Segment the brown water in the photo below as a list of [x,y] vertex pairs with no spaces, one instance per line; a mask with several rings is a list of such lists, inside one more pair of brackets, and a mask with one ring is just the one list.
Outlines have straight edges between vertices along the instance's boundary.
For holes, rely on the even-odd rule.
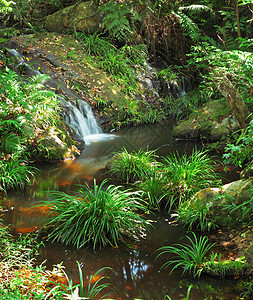
[[[50,267],[62,262],[69,277],[78,283],[78,273],[76,261],[80,262],[86,280],[92,274],[103,267],[110,267],[114,270],[105,270],[104,274],[108,275],[115,290],[110,296],[114,299],[127,299],[162,300],[168,294],[172,300],[183,299],[186,295],[189,284],[195,285],[191,291],[191,299],[197,300],[212,299],[239,299],[236,285],[240,282],[231,279],[222,280],[208,277],[204,277],[198,280],[194,280],[186,275],[182,275],[180,271],[175,271],[169,276],[169,270],[160,269],[166,258],[161,256],[158,260],[156,251],[159,247],[185,241],[186,230],[179,224],[173,223],[168,213],[164,212],[149,217],[153,219],[153,227],[147,233],[146,239],[127,246],[121,246],[117,248],[108,247],[102,250],[82,249],[77,250],[63,245],[47,243],[45,248],[41,248],[41,260],[47,259],[46,265]],[[94,178],[101,182],[107,175],[104,171],[104,167],[114,152],[124,147],[130,150],[138,150],[148,146],[149,150],[158,149],[156,154],[163,156],[176,150],[181,154],[191,152],[194,147],[201,147],[201,144],[173,140],[171,135],[174,124],[170,121],[159,125],[125,128],[109,136],[107,135],[94,136],[80,158],[75,161],[55,164],[39,165],[41,172],[35,184],[24,191],[18,191],[8,194],[8,206],[10,210],[5,215],[5,221],[14,226],[16,232],[25,233],[37,230],[43,215],[40,210],[28,209],[46,197],[44,191],[53,190],[74,190],[76,184],[92,183]]]

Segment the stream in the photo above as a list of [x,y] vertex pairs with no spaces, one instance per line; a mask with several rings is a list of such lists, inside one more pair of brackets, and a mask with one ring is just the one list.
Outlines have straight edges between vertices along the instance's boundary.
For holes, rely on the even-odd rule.
[[[127,246],[121,246],[117,248],[107,247],[101,250],[93,250],[89,248],[77,249],[67,246],[45,242],[45,247],[40,248],[40,261],[46,260],[45,265],[50,268],[58,263],[62,262],[69,277],[77,284],[79,276],[76,261],[81,264],[85,280],[103,267],[109,267],[113,270],[104,270],[102,274],[108,275],[115,291],[110,294],[111,299],[131,300],[135,299],[154,300],[163,300],[167,294],[172,300],[185,299],[188,287],[193,284],[190,299],[199,300],[210,299],[239,299],[239,294],[236,290],[236,285],[241,282],[232,279],[222,279],[204,276],[196,280],[178,270],[169,275],[170,269],[160,269],[166,260],[161,256],[158,260],[156,251],[159,247],[185,241],[186,230],[182,225],[173,222],[170,215],[166,212],[160,212],[150,217],[153,221],[153,228],[148,230],[146,239]],[[77,184],[92,183],[95,177],[99,183],[108,176],[104,168],[114,152],[118,151],[125,147],[128,151],[133,150],[137,151],[141,148],[152,150],[157,149],[156,153],[161,157],[167,155],[173,151],[177,151],[181,154],[190,153],[194,147],[201,148],[202,144],[184,141],[177,141],[172,138],[173,121],[167,121],[160,124],[124,128],[109,134],[97,133],[87,137],[85,149],[78,160],[51,164],[38,164],[37,166],[41,171],[33,185],[22,191],[9,192],[7,201],[9,210],[5,214],[4,221],[14,227],[13,231],[20,234],[25,234],[38,229],[43,216],[39,210],[28,209],[46,197],[44,191],[53,190],[69,191],[74,190]]]

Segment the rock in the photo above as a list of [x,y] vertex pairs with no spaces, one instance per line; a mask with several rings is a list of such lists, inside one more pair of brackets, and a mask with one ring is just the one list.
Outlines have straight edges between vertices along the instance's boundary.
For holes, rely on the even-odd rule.
[[83,31],[91,33],[97,32],[100,27],[101,21],[101,15],[97,12],[97,7],[93,1],[85,1],[87,2],[82,2],[78,4],[67,7],[52,14],[47,16],[45,24],[46,29],[51,32],[64,32],[73,33],[75,30],[75,26],[77,31]]
[[253,177],[253,161],[240,173],[240,177],[243,178],[249,178]]
[[[253,183],[253,179],[240,179],[242,180],[235,181],[225,185],[220,188],[207,188],[203,189],[198,192],[188,201],[182,204],[185,211],[190,211],[199,213],[199,207],[208,207],[207,218],[214,220],[216,224],[227,227],[242,224],[242,213],[240,209],[234,209],[236,205],[237,206],[245,202],[250,201],[252,197]],[[231,203],[233,204],[233,210],[224,209],[226,205],[230,205]],[[244,221],[246,221],[251,217],[248,215],[244,215]]]
[[229,202],[232,197],[235,201],[235,204],[238,205],[242,204],[242,203],[250,200],[252,196],[253,183],[253,179],[242,179],[230,183],[223,186],[221,190],[221,194],[225,196],[222,202],[224,204],[230,203]]
[[206,104],[201,108],[197,111],[193,113],[185,120],[184,120],[175,127],[173,131],[173,136],[180,139],[201,140],[205,140],[210,142],[214,142],[226,137],[239,128],[239,124],[234,117],[228,116],[227,106],[225,102],[221,100],[216,100]]
[[69,159],[73,159],[76,157],[80,156],[80,152],[78,148],[74,146],[70,146],[64,141],[58,137],[56,133],[50,132],[45,134],[47,135],[46,136],[40,140],[39,144],[38,149],[35,150],[35,159],[38,161],[42,160],[43,161],[56,161]]
[[249,269],[252,270],[253,270],[253,242],[245,251],[244,253],[246,260],[248,264]]

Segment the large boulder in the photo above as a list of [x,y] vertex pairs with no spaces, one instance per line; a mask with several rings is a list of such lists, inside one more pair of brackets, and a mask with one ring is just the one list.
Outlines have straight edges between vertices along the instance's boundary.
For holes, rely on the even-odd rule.
[[[252,196],[253,186],[253,179],[242,179],[230,183],[225,185],[220,188],[206,188],[201,190],[194,195],[190,200],[183,203],[184,210],[195,212],[193,211],[199,212],[198,209],[200,207],[207,207],[208,209],[207,217],[215,222],[219,225],[228,227],[242,224],[242,221],[247,221],[251,216],[247,214],[243,215],[243,211],[244,210],[238,208],[238,206],[251,200]],[[229,205],[231,209],[227,209]]]
[[96,32],[100,27],[101,21],[101,14],[97,11],[97,7],[93,1],[88,1],[86,2],[82,2],[78,4],[67,7],[54,13],[50,15],[46,18],[45,26],[48,31],[53,32],[65,32],[72,33],[76,30],[79,31],[83,31],[87,32],[92,33]]
[[195,140],[205,140],[211,142],[218,141],[226,137],[239,128],[239,124],[233,116],[230,116],[227,107],[226,102],[222,100],[216,100],[206,104],[201,108],[193,113],[185,120],[184,120],[175,127],[173,131],[173,135],[175,138]]

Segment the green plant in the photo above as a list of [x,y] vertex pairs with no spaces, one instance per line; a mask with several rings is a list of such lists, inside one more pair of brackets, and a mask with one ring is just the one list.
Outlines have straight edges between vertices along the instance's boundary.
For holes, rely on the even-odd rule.
[[[25,159],[29,157],[35,158],[39,148],[43,148],[45,140],[50,140],[53,136],[61,139],[67,146],[72,146],[73,142],[67,136],[64,130],[65,126],[60,116],[59,106],[58,108],[59,100],[57,95],[52,92],[43,89],[43,83],[47,77],[43,76],[36,76],[28,80],[24,83],[14,71],[7,69],[4,71],[0,71],[0,91],[1,95],[0,104],[0,146],[1,156],[4,160],[8,160],[13,157]],[[56,145],[51,143],[52,148],[48,147],[49,156],[55,152]]]
[[185,245],[176,244],[172,246],[167,246],[161,247],[158,251],[162,252],[156,257],[158,257],[164,254],[168,255],[169,254],[176,255],[173,257],[162,266],[166,268],[172,265],[174,265],[170,273],[179,267],[183,267],[183,273],[188,272],[195,277],[199,277],[203,270],[203,264],[205,261],[205,256],[209,250],[214,246],[208,243],[208,238],[202,235],[198,240],[196,236],[192,231],[193,239],[188,236],[187,237],[191,244],[183,244]]
[[65,193],[57,191],[48,194],[53,198],[45,202],[51,209],[51,210],[43,225],[43,228],[53,227],[48,237],[53,241],[57,241],[69,245],[73,245],[78,248],[82,247],[89,242],[94,247],[102,247],[108,244],[116,246],[120,243],[125,242],[130,238],[138,238],[142,235],[144,228],[147,223],[141,216],[136,213],[136,209],[147,211],[141,200],[139,193],[128,190],[122,191],[121,187],[112,185],[106,186],[106,179],[99,186],[94,179],[94,190],[87,185],[80,188],[76,196],[69,195]]
[[210,274],[224,278],[226,276],[240,276],[244,273],[248,266],[244,257],[237,258],[236,260],[223,260],[221,254],[218,255],[217,253],[212,253],[210,259],[206,262],[204,263],[203,268],[206,273]]
[[122,182],[132,183],[136,181],[144,179],[153,173],[155,167],[160,165],[156,160],[156,156],[155,151],[145,151],[141,149],[137,152],[134,151],[129,153],[125,147],[121,152],[116,153],[108,164],[109,172],[114,175]]
[[130,23],[127,17],[130,16],[133,18],[133,12],[127,7],[126,3],[122,2],[124,3],[107,2],[105,5],[100,8],[101,12],[105,15],[104,16],[102,23],[105,30],[105,31],[109,33],[109,35],[119,40],[120,41],[128,40],[128,38],[131,33],[131,28]]
[[252,298],[253,294],[253,282],[251,278],[251,281],[246,283],[245,284],[243,292],[241,293],[241,297],[250,299],[251,296]]
[[[64,294],[66,298],[72,300],[79,299],[100,300],[106,298],[106,293],[102,296],[99,294],[110,286],[110,284],[102,281],[105,281],[103,280],[109,277],[105,276],[99,276],[101,275],[99,274],[108,269],[111,270],[111,268],[106,267],[99,270],[93,275],[90,276],[87,284],[85,283],[84,282],[83,273],[79,262],[77,262],[79,274],[79,279],[80,283],[76,285],[73,285],[73,281],[69,279],[66,273],[64,272],[68,282],[68,286],[64,285],[62,289],[68,292]],[[100,278],[97,280],[98,276]],[[57,288],[60,286],[56,286]]]
[[199,198],[198,198],[194,201],[194,205],[189,205],[188,201],[181,203],[180,204],[177,211],[178,213],[178,218],[191,230],[193,227],[200,228],[201,231],[212,230],[216,228],[217,226],[214,219],[211,219],[209,215],[209,211],[211,203],[207,203],[201,200],[203,199]]
[[185,154],[180,157],[179,153],[173,153],[168,156],[164,158],[165,165],[164,170],[168,179],[170,187],[170,193],[173,199],[180,203],[181,201],[185,201],[191,197],[195,193],[201,189],[204,188],[217,185],[220,181],[218,179],[219,175],[214,172],[214,167],[212,159],[208,155],[206,151],[200,151],[195,149],[189,157]]
[[227,225],[233,226],[244,225],[251,226],[253,221],[252,219],[253,215],[253,197],[252,190],[248,192],[251,194],[251,198],[248,200],[240,204],[237,204],[231,199],[230,203],[226,204],[221,204],[221,208],[225,211],[225,216],[223,218],[222,222],[224,222],[224,225],[229,226]]
[[253,141],[253,120],[251,121],[250,121],[249,125],[245,130],[241,130],[241,135],[237,136],[236,141],[234,144],[230,143],[228,143],[226,148],[224,150],[228,153],[223,154],[223,159],[225,164],[229,164],[233,163],[234,165],[242,167],[243,163],[250,162],[253,158],[253,149],[252,145]]
[[[184,297],[185,300],[189,300],[191,288],[194,286],[190,285],[187,290],[187,294],[185,299]],[[170,298],[167,294],[164,299],[164,300],[169,299],[167,300],[172,300],[171,297]]]
[[30,183],[34,176],[38,171],[35,167],[27,165],[27,164],[28,163],[23,160],[14,157],[10,160],[6,161],[0,161],[0,192],[2,191],[6,192],[9,189],[17,188],[18,187],[23,188],[25,184],[26,183]]
[[147,202],[148,207],[153,208],[159,209],[163,202],[165,201],[166,204],[166,198],[168,197],[167,186],[167,181],[165,176],[163,175],[161,166],[154,166],[150,173],[145,176],[142,181],[137,181],[135,184],[139,190],[143,191],[142,195],[143,199]]

